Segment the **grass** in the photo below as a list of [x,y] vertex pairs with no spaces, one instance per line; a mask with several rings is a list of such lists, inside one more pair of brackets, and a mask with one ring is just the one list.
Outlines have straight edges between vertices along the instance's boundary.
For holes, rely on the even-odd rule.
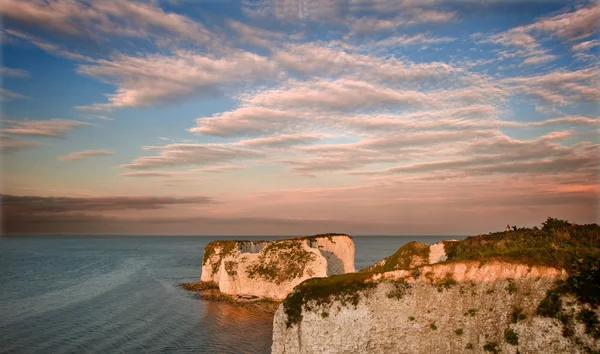
[[307,236],[295,238],[295,240],[307,240],[311,241],[314,240],[321,238],[327,238],[330,242],[335,243],[332,238],[335,236],[344,236],[349,238],[351,239],[353,238],[349,235],[344,233],[326,233],[322,234],[318,234],[311,236]]
[[[567,317],[562,311],[562,295],[567,294],[573,294],[581,304],[588,304],[596,308],[600,303],[600,228],[597,224],[579,225],[572,225],[568,221],[552,218],[548,218],[543,224],[542,228],[524,228],[508,232],[500,232],[468,238],[460,242],[455,249],[449,256],[450,261],[475,260],[482,262],[493,260],[499,260],[530,265],[548,266],[566,270],[569,275],[567,280],[556,285],[539,304],[536,314],[541,316],[559,318],[565,325],[564,334],[570,334]],[[510,280],[506,290],[511,294],[517,291],[517,286]]]
[[[537,228],[523,228],[516,231],[493,233],[489,235],[470,237],[460,242],[455,249],[449,256],[451,261],[472,260],[478,260],[482,262],[493,260],[500,260],[531,265],[539,265],[565,269],[569,274],[568,287],[565,291],[575,294],[580,301],[592,304],[600,304],[600,228],[597,224],[581,225],[572,225],[566,221],[549,218],[541,229]],[[509,284],[508,291],[516,291],[516,287]]]
[[427,264],[429,260],[429,246],[416,241],[414,241],[406,244],[401,247],[392,255],[384,259],[384,264],[377,264],[360,270],[360,272],[367,272],[378,273],[399,270],[407,270],[423,264]]
[[[581,225],[574,225],[562,220],[550,218],[543,223],[543,228],[522,228],[515,231],[491,233],[487,235],[474,236],[461,241],[444,243],[448,258],[446,262],[477,261],[481,263],[497,260],[534,266],[546,266],[565,269],[569,275],[567,280],[556,285],[539,304],[536,311],[536,315],[558,318],[565,326],[564,334],[569,334],[571,317],[563,313],[561,296],[568,293],[575,295],[579,302],[595,307],[600,304],[600,228],[597,224]],[[362,295],[378,285],[371,280],[372,274],[403,269],[412,271],[412,275],[415,279],[422,275],[418,267],[428,261],[429,246],[416,242],[409,242],[379,264],[365,268],[356,273],[339,275],[326,278],[314,278],[301,283],[284,302],[285,310],[288,317],[288,327],[301,320],[303,306],[324,305],[336,300],[355,306],[360,302]],[[400,281],[387,296],[391,298],[403,298],[407,289]],[[449,277],[435,283],[439,291],[449,288],[457,283]],[[599,328],[589,312],[577,316],[580,321],[590,323],[593,328]],[[515,309],[512,314],[513,324],[527,317],[521,309]],[[509,279],[506,289],[510,295],[519,291],[514,279]],[[499,350],[496,343],[487,343],[484,349],[490,351]],[[469,309],[464,316],[475,316],[478,309]]]
[[302,241],[296,239],[292,240],[272,241],[261,251],[258,261],[247,269],[247,273],[249,278],[253,279],[259,277],[272,282],[279,284],[302,276],[306,266],[315,258],[314,254],[305,250],[302,246]]

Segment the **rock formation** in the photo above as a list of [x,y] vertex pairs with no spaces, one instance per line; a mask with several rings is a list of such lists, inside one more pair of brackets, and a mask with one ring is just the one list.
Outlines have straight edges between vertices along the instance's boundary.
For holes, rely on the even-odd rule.
[[430,246],[416,241],[410,242],[402,246],[397,252],[390,256],[385,258],[372,266],[359,270],[362,272],[380,272],[391,271],[401,269],[410,269],[427,264],[433,264],[448,260],[448,255],[459,242],[456,240],[448,240],[436,243]]
[[351,236],[339,234],[326,234],[292,239],[273,241],[215,241],[208,244],[205,249],[201,278],[202,282],[215,282],[222,293],[237,296],[247,296],[282,300],[290,293],[295,286],[307,279],[315,277],[325,277],[333,275],[354,272],[354,244]]
[[596,225],[574,226],[567,225],[554,229],[530,229],[471,237],[461,241],[444,242],[429,246],[414,242],[401,247],[395,254],[359,272],[320,279],[310,279],[297,286],[278,308],[274,320],[272,353],[281,353],[575,353],[600,353],[600,310],[597,305],[600,300],[600,227]]

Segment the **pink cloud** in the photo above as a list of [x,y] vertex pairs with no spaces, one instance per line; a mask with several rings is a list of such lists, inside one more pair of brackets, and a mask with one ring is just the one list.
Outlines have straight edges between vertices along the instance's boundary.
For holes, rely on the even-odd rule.
[[61,161],[71,161],[80,160],[84,159],[88,157],[99,156],[103,156],[114,155],[115,153],[107,149],[101,149],[97,150],[86,150],[73,152],[63,156],[59,156],[57,159]]
[[0,129],[0,132],[18,135],[40,136],[58,138],[63,138],[66,132],[78,128],[89,125],[89,123],[79,121],[60,119],[51,119],[49,120],[27,120],[23,121],[7,120],[2,121],[3,125],[8,127]]

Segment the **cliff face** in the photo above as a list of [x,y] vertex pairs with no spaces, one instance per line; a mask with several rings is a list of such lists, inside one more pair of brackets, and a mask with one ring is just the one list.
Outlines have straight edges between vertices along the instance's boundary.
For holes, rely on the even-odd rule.
[[421,266],[411,270],[397,270],[380,273],[354,273],[323,280],[315,279],[302,283],[280,306],[275,314],[272,353],[279,353],[497,353],[580,353],[600,350],[600,341],[594,331],[589,331],[584,322],[573,320],[584,310],[599,314],[600,310],[579,304],[573,297],[565,296],[559,306],[567,319],[543,317],[536,314],[536,310],[556,281],[567,277],[567,272],[552,267],[534,266],[494,261],[483,264],[471,261]]
[[353,240],[347,235],[316,236],[276,241],[261,241],[257,242],[243,241],[215,241],[206,246],[202,269],[201,281],[211,281],[217,283],[221,292],[230,295],[239,295],[263,297],[278,300],[284,299],[296,285],[307,279],[315,277],[326,277],[332,275],[354,272],[354,256],[355,250]]

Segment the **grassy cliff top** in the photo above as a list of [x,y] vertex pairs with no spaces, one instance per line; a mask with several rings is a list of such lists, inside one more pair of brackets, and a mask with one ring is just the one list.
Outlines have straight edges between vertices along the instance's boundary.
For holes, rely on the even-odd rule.
[[[581,301],[595,306],[600,305],[600,228],[597,224],[575,225],[562,220],[550,218],[543,223],[543,228],[524,228],[514,231],[493,233],[471,237],[461,241],[443,243],[449,259],[445,262],[475,261],[484,262],[496,260],[533,265],[547,266],[564,269],[569,273],[569,278],[560,288],[562,293],[572,293]],[[313,303],[320,306],[334,300],[355,305],[360,301],[361,292],[377,285],[370,280],[374,274],[399,269],[409,269],[411,260],[416,256],[426,258],[424,253],[429,252],[429,246],[416,242],[412,242],[403,246],[383,263],[366,268],[357,273],[337,275],[325,278],[312,278],[298,285],[284,301],[285,311],[288,317],[288,327],[302,319],[302,308]]]
[[383,259],[383,260],[374,265],[361,269],[360,272],[366,272],[379,273],[403,269],[407,270],[423,264],[427,264],[429,260],[429,245],[424,244],[416,241],[412,241],[402,246],[392,255]]
[[317,235],[299,237],[296,239],[307,240],[312,240],[320,238],[328,238],[331,240],[332,237],[337,236],[343,236],[351,239],[353,238],[349,235],[344,233],[326,233],[324,234],[315,234]]

